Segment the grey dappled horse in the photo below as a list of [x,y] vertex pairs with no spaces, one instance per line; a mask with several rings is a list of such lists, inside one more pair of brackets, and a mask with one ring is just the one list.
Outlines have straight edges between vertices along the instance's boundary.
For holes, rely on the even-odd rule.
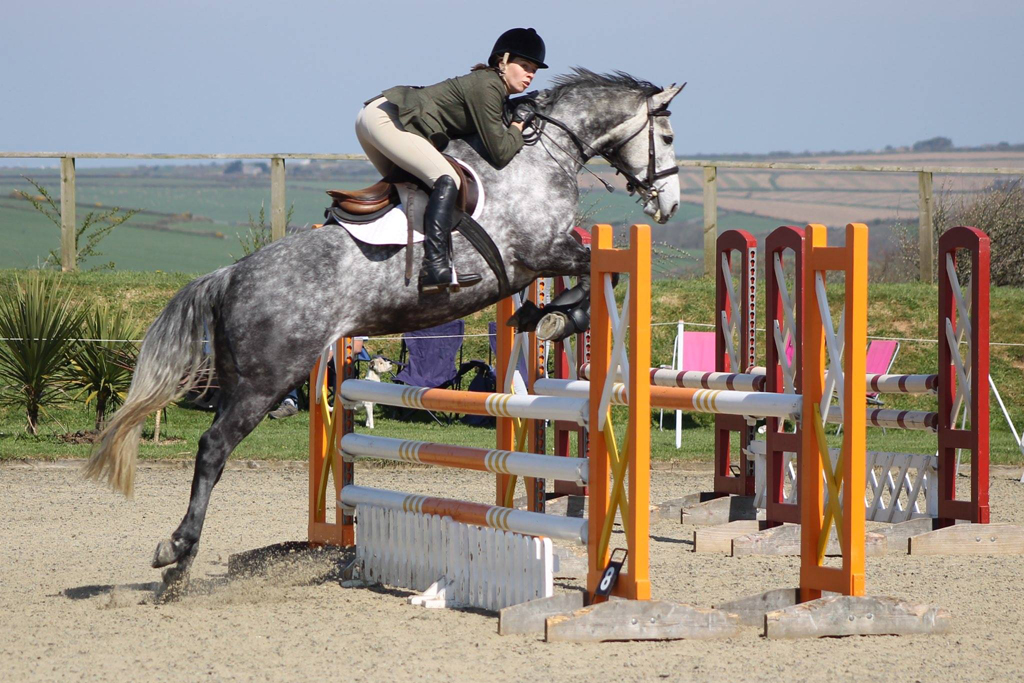
[[[221,475],[228,456],[290,389],[302,383],[324,348],[340,336],[396,334],[445,323],[491,306],[499,300],[498,279],[459,233],[453,235],[457,266],[463,271],[483,274],[483,283],[452,293],[420,295],[415,275],[406,283],[403,247],[369,245],[355,241],[343,228],[336,226],[290,235],[235,263],[194,280],[178,292],[146,332],[127,399],[107,425],[85,472],[89,478],[106,478],[112,487],[129,496],[132,492],[138,444],[144,419],[199,383],[211,361],[220,387],[220,402],[211,427],[200,438],[187,514],[169,539],[159,542],[152,564],[156,568],[178,563],[163,574],[166,584],[185,577],[196,552],[211,492]],[[679,206],[679,183],[666,107],[683,86],[662,89],[624,74],[600,75],[577,68],[573,74],[556,78],[554,88],[534,95],[543,133],[535,144],[527,146],[500,172],[482,158],[479,139],[453,140],[446,152],[469,163],[478,173],[488,199],[478,220],[499,247],[513,290],[520,290],[539,277],[589,275],[589,252],[570,235],[579,200],[577,175],[586,159],[599,153],[640,186],[645,212],[664,224]],[[211,338],[212,358],[203,354],[205,338]],[[413,261],[420,264],[419,245]]]

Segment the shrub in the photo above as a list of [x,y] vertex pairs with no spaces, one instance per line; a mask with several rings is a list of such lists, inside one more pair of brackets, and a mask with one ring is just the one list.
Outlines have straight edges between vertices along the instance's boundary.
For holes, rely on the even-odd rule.
[[[262,201],[257,218],[249,214],[247,235],[237,234],[244,256],[235,259],[236,262],[271,243],[272,239],[271,226],[268,226],[266,220],[265,206]],[[294,211],[294,203],[288,209],[285,221],[286,228],[291,221]]]
[[[1024,177],[1009,181],[998,182],[978,193],[959,195],[945,191],[936,194],[934,215],[935,241],[933,252],[938,257],[938,237],[950,228],[963,225],[975,227],[986,233],[991,241],[991,284],[997,286],[1024,287]],[[894,245],[873,269],[873,281],[902,281],[916,279],[919,273],[918,225],[900,221],[893,226]],[[936,263],[936,272],[941,274],[944,267]],[[958,270],[964,269],[965,264],[957,263]]]
[[[128,220],[139,211],[135,209],[122,211],[118,206],[105,211],[87,213],[76,230],[75,240],[76,246],[76,267],[80,266],[87,258],[102,256],[102,252],[98,251],[98,245],[114,228]],[[20,190],[15,191],[23,198],[30,202],[35,209],[45,216],[61,230],[61,215],[56,203],[44,186],[25,175],[24,179],[34,186],[39,194],[32,195]],[[59,250],[51,250],[44,263],[48,267],[61,268],[61,255]],[[89,269],[94,270],[114,269],[115,263],[111,261]]]
[[991,285],[1024,287],[1024,186],[1022,177],[1008,182],[997,182],[983,192],[965,197],[953,198],[937,206],[935,222],[938,234],[957,225],[973,226],[985,232],[991,240]]
[[72,304],[69,293],[63,289],[61,278],[32,270],[23,282],[18,279],[0,299],[0,403],[22,407],[26,410],[27,430],[33,435],[37,434],[39,412],[47,406],[64,401],[68,376],[67,353],[72,342],[78,335],[83,313]]
[[70,350],[71,385],[80,390],[76,398],[84,396],[86,405],[96,401],[96,414],[95,429],[101,429],[107,413],[122,404],[131,382],[132,373],[138,353],[138,346],[132,340],[141,336],[142,328],[124,309],[112,309],[104,303],[90,307],[84,317],[81,327],[81,339],[75,341]]

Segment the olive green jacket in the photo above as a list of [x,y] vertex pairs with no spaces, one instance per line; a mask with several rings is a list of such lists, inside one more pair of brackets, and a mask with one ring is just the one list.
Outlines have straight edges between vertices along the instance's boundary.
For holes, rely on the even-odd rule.
[[494,70],[480,70],[426,87],[398,86],[386,90],[381,94],[399,108],[399,120],[406,130],[420,134],[439,150],[443,150],[451,138],[465,137],[478,132],[489,159],[496,167],[501,168],[507,165],[524,144],[519,128],[503,125],[502,112],[508,95],[503,78]]

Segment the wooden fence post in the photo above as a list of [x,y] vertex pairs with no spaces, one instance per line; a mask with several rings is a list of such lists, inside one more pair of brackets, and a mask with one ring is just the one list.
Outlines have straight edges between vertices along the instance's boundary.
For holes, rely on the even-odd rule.
[[934,236],[933,213],[933,173],[923,171],[918,173],[919,187],[919,241],[920,281],[932,284],[934,280]]
[[275,157],[271,159],[271,238],[275,241],[284,237],[286,233],[286,222],[287,216],[285,206],[286,202],[285,181],[285,158]]
[[60,192],[61,208],[61,268],[63,272],[77,271],[76,220],[75,158],[71,157],[61,157],[61,188]]
[[703,193],[704,229],[704,274],[709,277],[715,274],[715,261],[717,250],[716,246],[718,233],[717,218],[717,166],[704,166]]

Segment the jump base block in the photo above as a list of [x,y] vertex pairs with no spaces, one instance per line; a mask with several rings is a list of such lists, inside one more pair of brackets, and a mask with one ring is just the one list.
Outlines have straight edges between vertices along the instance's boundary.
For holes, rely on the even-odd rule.
[[763,627],[766,613],[772,612],[799,604],[799,588],[786,588],[772,590],[714,606],[714,608],[724,612],[735,614],[743,625]]
[[732,542],[734,538],[758,532],[766,529],[765,522],[760,520],[738,520],[724,524],[699,528],[694,531],[694,552],[703,553],[717,552],[729,554],[732,552]]
[[570,613],[581,609],[584,605],[584,593],[580,591],[571,592],[533,600],[504,608],[499,611],[498,635],[540,634],[545,632],[546,620],[550,617]]
[[[781,526],[732,538],[732,556],[754,555],[797,556],[801,555],[800,540],[800,525],[786,524]],[[887,539],[882,533],[865,532],[865,556],[870,557],[887,554]],[[834,532],[825,551],[827,556],[841,556],[841,549]]]
[[701,639],[731,637],[737,635],[741,628],[739,617],[717,610],[663,601],[616,600],[597,604],[568,614],[551,617],[546,620],[545,637],[546,642],[589,642],[647,640]]
[[912,537],[931,532],[933,528],[933,519],[922,517],[891,525],[876,530],[886,536],[888,540],[888,552],[893,553],[906,553],[908,548],[908,540]]
[[908,541],[908,553],[920,555],[989,555],[1024,554],[1024,527],[1007,524],[960,524],[911,537]]
[[952,618],[945,609],[924,605],[912,605],[894,598],[876,597],[832,596],[796,605],[766,614],[764,622],[764,637],[777,639],[790,638],[829,637],[860,635],[902,635],[946,633],[952,629]]
[[739,520],[755,520],[764,516],[763,511],[757,510],[754,496],[743,496],[729,495],[693,503],[688,505],[680,505],[680,522],[684,524],[705,525],[720,525]]

